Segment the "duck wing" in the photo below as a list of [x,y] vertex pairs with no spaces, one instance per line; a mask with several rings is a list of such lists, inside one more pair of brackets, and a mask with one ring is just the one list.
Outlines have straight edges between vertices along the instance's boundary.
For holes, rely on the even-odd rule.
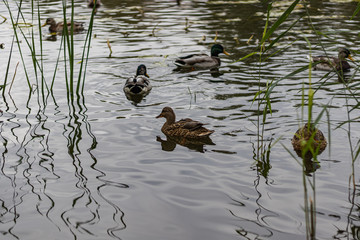
[[146,87],[151,89],[152,87],[149,80],[146,76],[142,75],[141,75],[139,76],[138,76],[135,78],[137,86],[138,85],[142,85],[140,86]]
[[138,75],[140,76],[136,76],[128,78],[125,84],[123,89],[125,93],[140,94],[147,94],[152,88],[152,87],[149,80],[144,76],[142,75]]
[[180,67],[191,67],[195,65],[200,63],[213,62],[213,59],[209,56],[206,54],[192,54],[187,56],[178,58],[175,61],[175,65],[179,66]]
[[180,136],[190,138],[199,138],[206,137],[213,133],[215,131],[207,129],[206,128],[202,126],[206,124],[196,121],[195,121],[189,118],[185,118],[178,121],[166,127],[165,134],[167,134],[171,136]]
[[199,129],[204,125],[206,125],[206,124],[196,121],[189,119],[192,121],[186,121],[188,122],[184,123],[183,128],[192,131]]

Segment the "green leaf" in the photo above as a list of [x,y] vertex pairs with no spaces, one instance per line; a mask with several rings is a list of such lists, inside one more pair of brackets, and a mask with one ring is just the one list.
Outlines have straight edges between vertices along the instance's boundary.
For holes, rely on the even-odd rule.
[[234,62],[234,63],[237,62],[241,61],[253,55],[259,53],[257,52],[253,52],[249,54],[244,57],[243,57],[240,59]]
[[266,33],[261,41],[260,45],[261,45],[267,40],[268,40],[275,30],[286,20],[300,0],[295,0],[289,7],[277,20],[270,29]]
[[360,9],[360,2],[359,2],[356,9],[355,10],[351,18],[352,19],[359,13]]

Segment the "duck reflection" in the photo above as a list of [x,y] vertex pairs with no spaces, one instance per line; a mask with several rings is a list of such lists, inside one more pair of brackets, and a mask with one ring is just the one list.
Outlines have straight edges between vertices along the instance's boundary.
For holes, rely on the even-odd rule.
[[48,36],[46,36],[46,40],[49,41],[57,41],[57,35],[55,34],[51,34]]
[[215,145],[211,139],[209,137],[200,139],[188,139],[184,137],[174,137],[166,136],[166,140],[163,140],[160,136],[156,136],[156,141],[160,142],[163,151],[172,151],[175,149],[177,144],[189,148],[190,150],[194,150],[203,153],[207,150],[203,147],[206,145]]
[[[317,160],[317,156],[319,155],[326,149],[327,143],[326,139],[323,134],[319,129],[315,128],[314,124],[310,123],[310,124],[306,123],[303,127],[299,128],[293,137],[292,142],[293,148],[297,155],[303,159],[303,163],[305,168],[305,175],[311,175],[311,173],[316,171],[321,166]],[[314,161],[312,160],[314,157]]]
[[345,73],[342,71],[337,71],[336,73],[338,78],[338,82],[341,83],[349,83],[351,82],[353,78],[351,77],[352,75]]
[[[201,74],[207,73],[207,69],[190,69],[186,68],[176,67],[174,70],[173,68],[173,72],[183,73],[187,73],[192,72],[196,70],[204,70],[206,71],[201,71],[200,75]],[[219,71],[219,68],[211,68],[213,69],[209,69],[210,74],[212,77],[217,78],[224,74],[224,73]]]

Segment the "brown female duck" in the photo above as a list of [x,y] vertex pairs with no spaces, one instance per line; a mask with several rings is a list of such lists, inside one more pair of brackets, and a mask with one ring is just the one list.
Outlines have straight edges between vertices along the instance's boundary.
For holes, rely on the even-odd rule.
[[213,130],[209,130],[202,126],[206,124],[187,118],[186,119],[182,119],[176,122],[175,120],[176,118],[175,114],[172,108],[170,107],[164,107],[161,113],[155,118],[159,118],[163,117],[166,118],[166,121],[162,127],[161,130],[164,134],[168,136],[181,137],[196,139],[197,138],[203,138],[207,137],[214,132]]
[[322,132],[316,128],[315,127],[312,123],[310,124],[306,123],[303,127],[299,128],[295,134],[292,139],[292,144],[294,149],[297,153],[302,151],[306,146],[308,142],[312,137],[313,140],[311,146],[314,151],[318,151],[316,150],[319,149],[318,154],[319,154],[324,151],[327,145],[327,142]]
[[[59,33],[63,32],[64,27],[64,23],[62,22],[56,23],[56,21],[52,18],[48,18],[45,23],[45,24],[41,26],[43,27],[47,25],[50,25],[49,30],[52,33]],[[77,22],[73,22],[73,32],[79,32],[84,30],[83,23]],[[71,30],[71,22],[67,22],[67,26],[69,33]]]
[[315,70],[332,71],[334,70],[339,71],[349,71],[351,67],[349,63],[345,60],[347,58],[353,61],[355,60],[351,57],[350,51],[346,48],[340,48],[338,53],[338,57],[334,57],[322,56],[313,57],[312,60],[316,64],[314,68]]
[[218,55],[222,53],[229,55],[224,49],[222,45],[218,44],[214,44],[211,49],[211,56],[210,56],[206,54],[193,54],[183,57],[181,57],[175,60],[174,64],[181,68],[196,69],[210,69],[219,67],[221,63],[220,59]]

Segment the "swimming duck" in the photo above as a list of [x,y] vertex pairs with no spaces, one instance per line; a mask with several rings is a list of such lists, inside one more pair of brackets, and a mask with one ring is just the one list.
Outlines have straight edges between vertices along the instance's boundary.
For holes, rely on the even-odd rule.
[[[43,27],[47,25],[50,25],[49,30],[51,33],[55,33],[57,32],[59,33],[63,31],[64,27],[64,23],[62,22],[56,23],[56,21],[52,18],[48,18],[45,23],[41,26]],[[77,22],[73,22],[73,32],[79,32],[84,30],[83,23]],[[70,32],[71,30],[71,22],[67,22],[68,31]]]
[[219,67],[222,64],[218,55],[222,53],[226,54],[227,55],[231,55],[225,51],[222,45],[218,44],[214,44],[211,49],[211,57],[206,54],[193,54],[183,57],[177,58],[174,63],[179,67],[181,68],[202,69],[210,69]]
[[162,127],[161,130],[165,135],[175,137],[183,137],[192,139],[201,138],[206,138],[215,131],[213,130],[209,130],[203,127],[203,123],[193,120],[189,118],[182,119],[176,122],[175,123],[176,117],[174,112],[171,107],[164,107],[161,113],[155,118],[159,118],[163,117],[166,118],[166,121]]
[[302,151],[306,146],[308,141],[313,137],[312,145],[311,146],[314,151],[318,151],[316,150],[319,149],[318,154],[319,154],[324,151],[327,145],[327,142],[322,132],[316,128],[315,127],[312,123],[310,124],[306,123],[303,127],[299,128],[295,134],[292,139],[292,144],[294,149],[298,154],[300,156]]
[[321,56],[313,57],[312,60],[315,63],[317,63],[314,67],[315,70],[334,71],[332,70],[341,71],[349,71],[351,67],[349,63],[345,60],[347,58],[353,61],[355,60],[351,57],[350,52],[347,48],[340,48],[338,53],[338,57],[333,57]]
[[146,66],[142,64],[138,66],[135,76],[128,78],[124,85],[123,90],[127,96],[128,98],[132,96],[141,96],[141,98],[148,94],[152,88],[150,82],[147,77],[148,77]]
[[93,8],[95,5],[95,8],[99,8],[101,5],[101,1],[99,0],[89,0],[88,2],[88,6],[89,8]]

